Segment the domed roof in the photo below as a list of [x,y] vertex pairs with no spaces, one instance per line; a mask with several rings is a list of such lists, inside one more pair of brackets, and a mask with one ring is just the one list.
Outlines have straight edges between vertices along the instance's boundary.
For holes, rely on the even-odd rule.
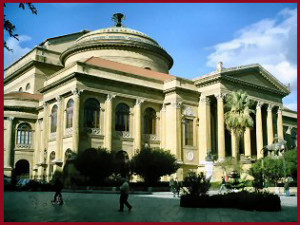
[[[124,19],[124,15],[120,13],[113,14],[113,20],[115,20],[116,24],[115,26],[96,30],[85,34],[77,39],[72,46],[67,49],[61,54],[60,59],[64,66],[74,61],[88,58],[92,56],[98,57],[127,64],[134,65],[145,68],[148,67],[159,72],[167,72],[173,66],[173,59],[156,41],[147,35],[139,31],[122,26],[122,19]],[[83,53],[88,52],[90,53]]]
[[126,40],[144,43],[153,45],[159,47],[160,47],[158,43],[147,35],[139,31],[125,27],[114,27],[116,26],[97,30],[88,33],[84,35],[77,39],[75,43],[77,44],[81,44],[85,42],[95,41],[99,40],[100,41],[111,40],[118,41],[116,40],[122,41],[126,41]]

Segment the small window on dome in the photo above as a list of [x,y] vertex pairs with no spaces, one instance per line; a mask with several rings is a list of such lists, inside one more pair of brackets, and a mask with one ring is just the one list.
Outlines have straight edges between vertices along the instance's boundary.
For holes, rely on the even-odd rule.
[[144,67],[144,69],[151,70],[151,68],[149,67]]
[[23,90],[21,86],[19,89],[19,92],[23,92]]

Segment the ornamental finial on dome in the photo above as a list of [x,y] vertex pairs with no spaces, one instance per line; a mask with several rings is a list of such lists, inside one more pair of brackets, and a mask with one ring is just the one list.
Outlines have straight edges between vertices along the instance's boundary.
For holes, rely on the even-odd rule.
[[117,13],[113,14],[112,20],[116,23],[115,24],[116,27],[120,27],[124,26],[122,24],[122,20],[125,20],[126,18],[124,14],[120,13]]

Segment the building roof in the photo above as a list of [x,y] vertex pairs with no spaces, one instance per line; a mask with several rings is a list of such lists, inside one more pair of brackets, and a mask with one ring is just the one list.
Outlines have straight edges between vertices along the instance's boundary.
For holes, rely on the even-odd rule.
[[33,94],[26,92],[9,92],[11,93],[4,94],[4,98],[9,97],[22,99],[35,100],[39,100],[43,98],[43,95],[41,94]]
[[120,71],[124,72],[129,73],[143,77],[146,77],[163,81],[165,81],[171,78],[174,78],[175,76],[168,74],[154,71],[134,66],[115,62],[97,57],[92,57],[84,61],[84,63],[93,65],[106,68]]

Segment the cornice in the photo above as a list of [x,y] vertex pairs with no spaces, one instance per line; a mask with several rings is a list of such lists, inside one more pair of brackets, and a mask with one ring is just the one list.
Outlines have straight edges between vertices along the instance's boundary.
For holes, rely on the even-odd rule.
[[145,43],[141,43],[130,41],[125,41],[120,42],[116,41],[111,41],[107,42],[100,42],[102,43],[96,42],[91,42],[85,43],[81,45],[76,45],[72,47],[71,47],[62,53],[60,57],[61,62],[64,64],[67,57],[74,54],[91,50],[104,49],[113,49],[121,47],[128,47],[137,49],[141,49],[149,51],[156,53],[160,56],[162,56],[167,60],[169,65],[169,70],[173,65],[173,60],[172,58],[163,48]]

